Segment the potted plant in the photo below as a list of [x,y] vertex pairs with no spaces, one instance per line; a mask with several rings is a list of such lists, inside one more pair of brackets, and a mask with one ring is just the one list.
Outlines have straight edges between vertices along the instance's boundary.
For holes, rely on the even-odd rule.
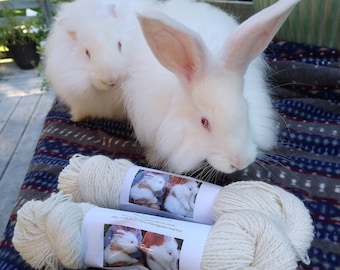
[[10,55],[18,66],[23,69],[31,69],[38,65],[40,58],[40,44],[46,37],[48,32],[48,28],[46,23],[42,16],[38,15],[33,17],[26,17],[26,19],[21,19],[16,15],[14,10],[10,10],[8,7],[4,7],[2,14],[5,22],[0,27],[0,45],[7,47]]

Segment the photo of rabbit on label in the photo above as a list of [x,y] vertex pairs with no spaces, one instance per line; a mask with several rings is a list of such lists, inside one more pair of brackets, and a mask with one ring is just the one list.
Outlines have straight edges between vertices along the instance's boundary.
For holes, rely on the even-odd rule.
[[188,218],[193,218],[193,213],[195,204],[195,200],[199,190],[201,183],[192,179],[185,178],[174,175],[163,174],[161,173],[144,170],[139,170],[135,176],[131,186],[129,201],[131,203],[140,205],[172,213],[176,215]]
[[106,224],[104,227],[104,267],[117,267],[136,266],[136,269],[149,269],[153,270],[162,269],[179,269],[180,250],[183,243],[183,239],[178,239],[171,236],[162,235],[154,232],[146,231],[140,229],[118,225],[114,225]]

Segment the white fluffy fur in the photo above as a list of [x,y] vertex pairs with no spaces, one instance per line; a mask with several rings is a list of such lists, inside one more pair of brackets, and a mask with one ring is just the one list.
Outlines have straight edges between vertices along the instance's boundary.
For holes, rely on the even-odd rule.
[[[167,169],[181,173],[197,168],[205,159],[216,169],[223,172],[230,173],[246,167],[255,160],[259,152],[267,150],[275,145],[276,139],[275,114],[273,110],[265,79],[265,63],[260,55],[266,47],[289,11],[286,7],[276,6],[239,27],[235,19],[220,10],[205,3],[186,0],[169,0],[158,9],[170,17],[153,13],[145,13],[140,18],[144,32],[138,30],[126,47],[129,52],[129,79],[124,82],[124,101],[138,140],[146,149],[149,162],[155,165],[165,163]],[[192,58],[180,68],[172,60],[177,58],[183,62],[187,58]],[[208,129],[201,125],[201,118],[209,119],[210,125]],[[169,50],[174,50],[169,56],[163,53]],[[178,44],[176,48],[168,48],[174,43]],[[268,17],[269,21],[262,22],[263,17]],[[274,25],[270,32],[267,25]],[[284,14],[278,14],[281,8]],[[143,33],[147,41],[143,40]],[[271,13],[275,14],[273,19]]]
[[[46,43],[45,60],[47,78],[56,92],[70,108],[73,120],[78,121],[88,117],[112,118],[120,120],[126,118],[120,85],[123,78],[124,70],[123,66],[124,48],[120,51],[118,43],[124,37],[117,19],[117,10],[113,0],[77,0],[70,3],[65,3],[61,5]],[[86,55],[86,49],[90,56]]]

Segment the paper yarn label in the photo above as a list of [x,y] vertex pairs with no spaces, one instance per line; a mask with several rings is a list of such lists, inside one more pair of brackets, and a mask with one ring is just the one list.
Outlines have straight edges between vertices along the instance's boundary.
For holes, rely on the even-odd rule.
[[185,220],[193,221],[206,224],[213,224],[212,209],[216,198],[222,187],[192,178],[183,176],[137,166],[134,166],[126,173],[124,183],[121,189],[120,200],[120,209],[130,211],[144,213]]
[[83,255],[85,265],[91,267],[98,267],[106,269],[147,269],[156,270],[160,269],[185,270],[199,269],[206,240],[212,226],[195,223],[144,214],[95,207],[87,213],[83,222],[82,230],[81,234]]

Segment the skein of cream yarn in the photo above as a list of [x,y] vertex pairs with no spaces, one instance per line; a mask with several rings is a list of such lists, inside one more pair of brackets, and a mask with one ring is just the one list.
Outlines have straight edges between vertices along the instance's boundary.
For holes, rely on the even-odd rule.
[[[311,218],[308,211],[302,202],[292,194],[279,187],[259,181],[240,181],[228,185],[222,188],[216,199],[213,210],[215,221],[224,213],[231,213],[243,210],[253,210],[274,216],[285,224],[285,232],[289,238],[296,254],[296,261],[302,261],[306,264],[310,263],[307,251],[313,239],[314,231]],[[72,194],[74,202],[88,202],[101,207],[119,209],[119,200],[120,190],[123,184],[125,174],[134,164],[127,160],[123,159],[111,159],[102,155],[98,155],[90,157],[77,154],[70,159],[69,164],[60,172],[58,188],[68,194]]]
[[68,194],[72,194],[73,200],[76,202],[87,202],[105,208],[118,209],[119,205],[119,196],[126,172],[135,165],[126,159],[117,159],[113,160],[103,155],[97,155],[90,157],[78,154],[76,154],[69,160],[69,164],[60,172],[58,180],[58,189]]
[[306,253],[309,248],[314,236],[314,230],[311,218],[303,202],[292,194],[277,186],[271,185],[258,181],[240,181],[225,186],[219,193],[214,206],[214,218],[217,219],[224,213],[237,211],[243,209],[252,209],[280,217],[285,225],[285,229],[295,251],[298,261],[302,261],[306,264],[310,264],[310,260]]
[[[87,212],[96,206],[86,203],[78,203],[72,202],[72,197],[59,192],[44,201],[29,201],[18,211],[16,228],[14,229],[13,244],[24,260],[36,269],[51,269],[56,270],[65,268],[74,269],[86,268],[82,259],[82,247],[81,232],[82,222]],[[261,212],[244,210],[237,212],[221,214],[209,233],[205,246],[201,263],[201,269],[227,269],[231,270],[242,269],[246,270],[255,269],[278,270],[276,269],[295,270],[297,265],[292,247],[289,239],[277,224],[272,221],[272,217]]]
[[265,215],[261,212],[250,210],[241,211],[222,214],[213,226],[205,246],[202,259],[201,269],[208,270],[214,269],[219,270],[231,269],[244,270],[256,270],[292,269],[297,270],[297,265],[295,258],[295,254],[290,242],[281,226],[276,226],[276,223],[272,222],[274,217]]
[[95,206],[87,203],[75,204],[72,200],[72,196],[59,193],[52,196],[45,201],[28,201],[17,213],[17,220],[12,241],[15,248],[26,262],[30,264],[33,268],[40,269],[63,269],[64,267],[73,269],[84,268],[85,266],[82,260],[82,249],[80,235],[80,231],[85,214]]

